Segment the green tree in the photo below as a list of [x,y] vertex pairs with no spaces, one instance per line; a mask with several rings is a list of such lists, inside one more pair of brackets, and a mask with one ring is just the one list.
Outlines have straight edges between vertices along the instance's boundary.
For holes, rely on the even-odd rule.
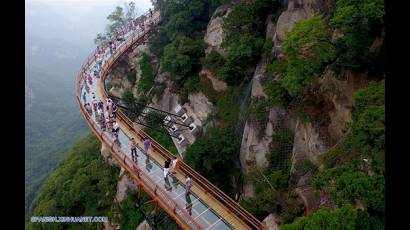
[[[116,186],[119,169],[106,164],[100,153],[101,144],[95,136],[89,135],[73,146],[62,163],[52,172],[45,185],[42,189],[39,195],[33,211],[33,216],[105,216],[110,209],[116,192]],[[27,229],[94,229],[101,225],[101,223],[33,223],[26,225]]]
[[164,71],[166,71],[170,73],[172,79],[178,83],[182,82],[199,67],[199,58],[203,56],[204,52],[204,45],[202,41],[198,41],[184,36],[180,36],[172,42],[165,47],[163,55],[161,59],[161,65]]
[[186,153],[185,162],[201,174],[212,182],[223,191],[232,196],[235,194],[235,183],[238,176],[239,170],[236,164],[238,160],[239,148],[240,144],[234,134],[232,129],[228,128],[209,128],[205,134],[205,135],[197,139],[194,144],[188,147]]
[[373,166],[379,171],[384,172],[385,165],[384,163],[385,141],[385,95],[384,91],[385,85],[384,80],[379,82],[372,82],[365,88],[357,91],[354,96],[354,100],[352,116],[352,124],[354,139],[354,145],[357,150],[366,157],[371,157]]
[[128,2],[130,3],[125,3],[124,2],[126,11],[125,16],[125,20],[128,22],[136,18],[137,14],[136,13],[136,3],[132,1]]
[[285,224],[280,227],[281,230],[310,230],[323,229],[346,230],[352,230],[356,229],[355,225],[357,218],[357,211],[352,208],[354,207],[347,205],[332,211],[325,208],[320,209],[311,215],[306,217],[300,217],[295,220],[292,224]]
[[348,0],[337,0],[335,9],[332,17],[329,23],[341,33],[341,35],[337,40],[337,49],[338,57],[334,67],[334,69],[338,72],[346,68],[357,68],[366,66],[375,55],[369,49],[375,37],[381,35],[381,29],[384,22],[384,0],[366,0],[362,1]]
[[138,90],[140,94],[146,94],[153,87],[154,83],[154,76],[153,69],[151,65],[151,59],[149,55],[145,53],[143,53],[140,62],[139,62],[141,70],[141,75],[140,79],[138,83]]
[[122,7],[117,6],[113,12],[106,18],[112,23],[107,26],[107,30],[108,34],[112,34],[113,33],[121,27],[125,25],[126,21],[126,19],[124,15],[124,12]]
[[99,32],[94,40],[94,42],[96,45],[100,45],[101,46],[107,39],[106,35],[104,35],[100,33]]
[[293,30],[287,34],[286,39],[283,45],[284,52],[288,60],[286,66],[286,70],[280,80],[281,85],[288,91],[291,96],[296,96],[301,94],[323,70],[325,66],[331,62],[335,57],[335,49],[331,43],[330,38],[330,30],[322,17],[315,16],[305,20],[295,23]]
[[248,5],[244,0],[233,6],[232,10],[223,21],[222,27],[225,35],[221,46],[227,49],[225,57],[226,61],[222,67],[217,70],[217,76],[231,85],[238,84],[242,81],[246,70],[251,66],[257,62],[262,52],[262,49],[264,45],[264,21],[268,13],[277,7],[276,1],[268,0],[263,0],[259,1],[254,1]]

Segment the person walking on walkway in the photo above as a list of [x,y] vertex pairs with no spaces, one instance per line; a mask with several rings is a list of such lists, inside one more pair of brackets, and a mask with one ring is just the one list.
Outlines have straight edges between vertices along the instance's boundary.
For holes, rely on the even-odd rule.
[[94,76],[97,78],[99,78],[99,72],[96,68],[94,71]]
[[145,138],[143,144],[144,142],[144,150],[147,154],[148,156],[148,150],[151,144],[151,142],[149,138],[147,137]]
[[89,80],[89,85],[92,85],[92,76],[90,74],[87,76],[88,82]]
[[119,126],[117,122],[115,120],[113,123],[113,130],[112,130],[115,136],[116,135],[117,137],[119,130]]
[[172,174],[176,174],[176,169],[177,169],[179,165],[179,161],[178,161],[177,157],[173,156],[173,160],[172,158],[170,173]]
[[94,113],[97,114],[97,101],[94,95],[93,97],[92,103],[93,107]]
[[189,174],[188,176],[187,174],[185,182],[186,189],[185,193],[185,197],[188,197],[189,196],[191,192],[192,183],[192,179]]
[[110,107],[112,107],[112,111],[113,117],[116,117],[116,113],[118,109],[118,108],[115,102],[112,102],[112,106]]
[[112,132],[113,126],[113,121],[108,117],[105,118],[105,119],[107,126],[108,131],[111,132]]
[[170,163],[171,163],[169,159],[166,159],[165,163],[164,164],[164,168],[163,173],[165,184],[165,189],[169,191],[172,190],[172,186],[170,184],[168,176],[169,176],[169,169]]
[[84,92],[82,98],[85,104],[87,102],[86,97],[86,92]]
[[135,138],[131,138],[131,153],[132,159],[135,163],[137,160],[137,156],[138,158],[137,151],[137,145],[134,139]]
[[88,103],[86,103],[85,107],[90,117],[91,115],[92,117],[92,109],[90,104]]

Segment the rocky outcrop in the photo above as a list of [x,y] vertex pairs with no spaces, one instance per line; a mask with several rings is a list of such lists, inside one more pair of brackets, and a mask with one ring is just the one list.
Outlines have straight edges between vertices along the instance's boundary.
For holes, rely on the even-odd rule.
[[244,173],[247,173],[251,165],[255,163],[260,167],[268,167],[268,160],[270,152],[270,145],[272,141],[272,138],[275,132],[274,128],[285,111],[283,109],[275,108],[271,108],[269,111],[269,119],[264,130],[262,137],[260,137],[259,133],[261,128],[264,127],[259,127],[250,119],[246,122],[243,134],[240,152],[240,160],[242,168]]
[[200,72],[199,75],[205,76],[206,77],[211,81],[213,89],[218,92],[222,92],[226,90],[227,89],[227,85],[226,82],[220,80],[215,77],[213,73],[204,67]]
[[102,229],[105,230],[119,230],[121,229],[119,224],[108,222],[104,222],[103,225]]
[[271,213],[264,219],[262,223],[268,227],[268,230],[279,230],[278,221],[279,223],[279,216],[275,213]]
[[273,36],[274,46],[274,52],[279,58],[283,58],[282,47],[283,42],[286,36],[286,33],[291,31],[295,23],[302,20],[315,15],[323,15],[329,13],[331,9],[334,4],[334,0],[287,0],[287,9],[281,13],[278,19],[276,26],[275,35]]
[[262,83],[261,83],[264,78],[265,78],[266,74],[266,67],[267,69],[266,63],[262,62],[259,62],[255,70],[255,71],[252,83],[252,97],[262,97],[267,98],[267,95],[264,93]]
[[301,162],[305,160],[309,160],[315,162],[318,156],[322,154],[327,148],[325,142],[319,135],[319,133],[313,126],[310,122],[303,123],[298,119],[296,123],[294,134],[294,141],[292,153],[292,164],[291,171],[293,171],[296,163]]
[[155,97],[153,98],[152,103],[148,106],[154,107],[154,108],[173,113],[173,109],[179,104],[180,100],[180,96],[175,92],[174,87],[175,89],[174,83],[172,83],[169,79],[169,75],[166,73],[161,73],[156,76],[155,81],[161,83],[165,83],[166,87],[163,92],[160,96],[159,98]]
[[213,48],[222,54],[224,53],[224,51],[221,47],[221,46],[223,39],[223,31],[222,26],[223,18],[227,16],[229,14],[230,10],[230,6],[228,5],[222,5],[216,9],[208,24],[206,33],[204,39],[205,43],[209,45],[208,46],[204,53],[208,54]]
[[145,220],[137,226],[136,230],[150,230],[152,229],[146,220]]
[[126,199],[130,191],[134,191],[137,189],[137,185],[135,181],[126,173],[125,173],[123,168],[121,168],[121,171],[119,176],[119,180],[117,184],[117,192],[115,198],[118,203],[119,203]]
[[[184,109],[188,117],[190,122],[184,122],[188,125],[194,123],[200,130],[205,124],[209,114],[213,111],[214,107],[212,103],[208,99],[202,92],[195,93],[188,95],[188,100],[185,104],[181,105],[180,102],[181,100],[179,95],[175,92],[174,87],[175,89],[174,83],[169,80],[169,76],[165,73],[161,73],[156,77],[155,81],[165,83],[166,87],[163,92],[159,98],[154,97],[152,103],[148,106],[158,109],[169,112],[174,114],[176,113],[175,109],[180,106]],[[178,144],[178,140],[176,138],[172,138],[174,143],[176,146],[179,153],[182,157],[188,145],[194,143],[196,139],[196,135],[192,133],[185,127],[180,127],[182,134],[187,142],[182,144]]]
[[328,130],[329,137],[333,143],[337,142],[347,130],[348,125],[351,121],[351,115],[353,103],[353,94],[359,89],[365,86],[369,81],[367,77],[362,74],[355,74],[350,71],[346,71],[344,75],[345,80],[338,80],[330,68],[327,68],[321,78],[318,82],[320,86],[319,93],[327,100],[333,102],[333,110],[329,111],[330,123],[327,130]]
[[202,92],[196,92],[198,93],[190,94],[188,97],[188,103],[184,104],[184,106],[183,106],[194,120],[198,125],[203,126],[209,114],[213,111],[214,107],[213,105],[208,99]]
[[109,147],[104,144],[103,143],[100,151],[100,152],[104,159],[108,164],[112,166],[116,166],[118,167],[120,166],[118,162],[113,158],[111,153]]

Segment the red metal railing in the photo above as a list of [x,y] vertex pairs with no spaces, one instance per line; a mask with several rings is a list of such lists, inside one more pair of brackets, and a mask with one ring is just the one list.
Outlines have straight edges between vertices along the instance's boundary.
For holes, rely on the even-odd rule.
[[[180,169],[186,174],[191,176],[194,181],[225,206],[235,215],[241,219],[248,226],[253,229],[268,229],[262,223],[232,199],[205,178],[190,167],[181,161],[181,165]],[[151,34],[153,28],[149,28],[142,32],[134,32],[131,36],[131,38],[111,55],[102,68],[101,75],[101,80],[103,83],[104,90],[103,95],[104,99],[108,97],[106,91],[104,82],[107,75],[111,68],[125,52],[133,45],[141,42],[145,40],[147,36]],[[82,104],[80,99],[81,93],[81,84],[86,70],[95,59],[96,50],[87,57],[87,59],[83,65],[77,79],[77,100],[84,116],[95,133],[98,134],[100,139],[106,143],[111,143],[101,137],[105,136],[89,117]],[[165,158],[171,158],[173,155],[165,148],[142,130],[138,128],[136,129],[132,121],[120,111],[117,111],[117,118],[125,124],[129,130],[134,132],[142,139],[148,136],[152,141],[151,145],[154,151],[160,154]],[[183,216],[180,216],[185,222],[200,228],[186,211],[185,209],[179,207],[177,203],[165,192],[159,195],[170,208],[172,206],[173,211],[177,210]],[[138,175],[143,175],[147,188],[145,189],[153,189],[152,187],[155,183],[146,175],[142,171],[137,169]],[[116,151],[117,157],[121,160],[121,154],[125,155],[119,150]],[[160,19],[159,16],[154,19],[154,25],[158,24]],[[154,191],[162,191],[162,189],[156,185]],[[153,183],[150,188],[149,183]],[[145,15],[147,18],[148,14]]]

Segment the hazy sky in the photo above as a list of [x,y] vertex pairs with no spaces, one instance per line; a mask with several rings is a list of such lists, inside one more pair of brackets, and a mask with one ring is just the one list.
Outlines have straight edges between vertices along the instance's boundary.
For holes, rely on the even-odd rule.
[[[51,39],[55,38],[68,41],[84,48],[89,49],[93,46],[93,40],[98,32],[104,32],[105,27],[108,23],[107,16],[114,10],[116,6],[120,6],[124,8],[126,2],[130,2],[130,0],[26,0],[26,38],[34,36],[47,38]],[[152,6],[150,0],[133,0],[136,4],[136,11],[137,15],[144,13]]]
[[[102,5],[110,5],[120,3],[117,5],[122,5],[121,3],[127,1],[123,0],[28,0],[25,2],[38,2],[45,3],[50,5],[79,6],[84,7],[80,5],[84,5],[89,6]],[[140,9],[144,9],[146,10],[151,7],[151,3],[150,0],[135,0],[133,1],[137,3],[136,4]]]

